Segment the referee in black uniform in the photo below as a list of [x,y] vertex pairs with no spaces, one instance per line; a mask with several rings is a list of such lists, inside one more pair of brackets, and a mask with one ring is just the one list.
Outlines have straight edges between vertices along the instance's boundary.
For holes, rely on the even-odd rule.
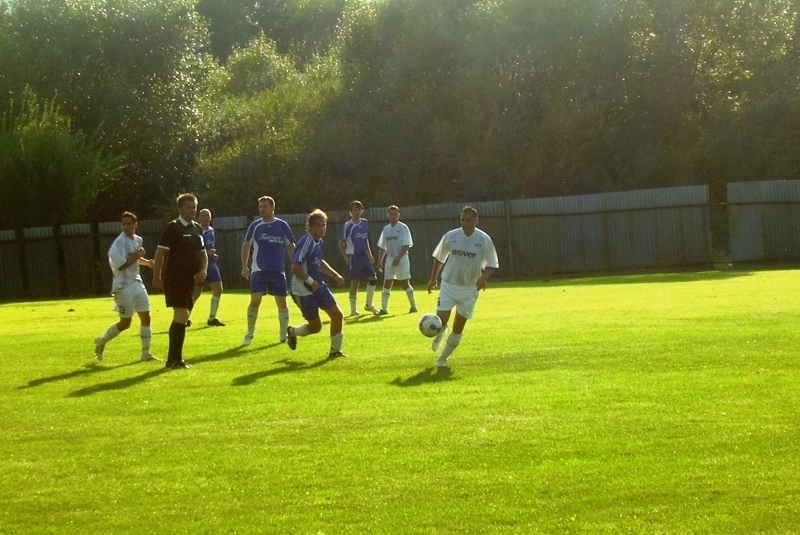
[[169,347],[166,368],[187,368],[191,367],[183,360],[183,348],[187,323],[193,302],[193,293],[196,284],[201,284],[205,281],[208,259],[202,236],[202,228],[194,219],[197,213],[198,199],[192,194],[186,193],[177,197],[178,218],[169,222],[161,235],[155,255],[152,286],[157,291],[164,290],[166,306],[173,309],[173,319],[169,329]]

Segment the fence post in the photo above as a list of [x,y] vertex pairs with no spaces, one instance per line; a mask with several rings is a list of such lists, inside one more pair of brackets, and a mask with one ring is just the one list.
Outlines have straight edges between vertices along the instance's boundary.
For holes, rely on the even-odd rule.
[[505,218],[506,234],[508,242],[508,248],[509,268],[508,275],[512,277],[515,276],[514,239],[512,217],[512,212],[510,200],[504,198],[503,205],[503,209]]

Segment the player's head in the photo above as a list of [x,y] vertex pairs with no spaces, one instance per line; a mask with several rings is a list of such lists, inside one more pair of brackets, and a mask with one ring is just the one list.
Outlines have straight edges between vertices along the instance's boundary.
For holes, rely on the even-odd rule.
[[124,233],[130,237],[133,236],[138,226],[138,220],[137,216],[133,213],[128,211],[124,211],[121,216],[121,222],[122,228]]
[[275,206],[275,202],[273,198],[269,196],[261,196],[258,200],[259,213],[264,220],[270,220],[274,215]]
[[185,193],[178,196],[177,201],[177,205],[180,216],[186,220],[190,221],[196,216],[198,200],[194,194],[189,193]]
[[400,208],[396,205],[390,205],[387,210],[387,217],[390,222],[394,225],[399,219],[400,215]]
[[467,235],[471,235],[475,229],[477,225],[479,220],[477,211],[474,207],[470,206],[465,206],[461,212],[461,226],[464,231]]
[[358,200],[354,200],[349,203],[349,211],[352,217],[356,217],[360,216],[364,209],[363,204]]
[[204,208],[198,212],[198,219],[202,226],[206,227],[210,226],[212,218],[212,214],[210,210]]
[[306,229],[316,240],[324,236],[327,228],[327,217],[326,213],[319,209],[314,209],[308,216],[306,225]]

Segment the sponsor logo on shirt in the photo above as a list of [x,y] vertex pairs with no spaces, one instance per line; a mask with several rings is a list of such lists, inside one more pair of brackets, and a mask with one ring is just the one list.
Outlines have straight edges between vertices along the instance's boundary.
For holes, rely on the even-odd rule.
[[451,255],[459,256],[464,257],[471,258],[475,258],[477,255],[477,253],[468,251],[460,250],[456,249],[451,251]]

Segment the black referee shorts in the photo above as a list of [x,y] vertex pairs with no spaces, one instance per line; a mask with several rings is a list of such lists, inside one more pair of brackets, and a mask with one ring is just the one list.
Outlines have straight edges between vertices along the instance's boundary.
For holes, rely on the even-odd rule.
[[193,273],[188,275],[169,276],[164,279],[164,289],[166,306],[170,308],[183,308],[187,309],[191,308],[193,301],[193,294],[195,285]]

